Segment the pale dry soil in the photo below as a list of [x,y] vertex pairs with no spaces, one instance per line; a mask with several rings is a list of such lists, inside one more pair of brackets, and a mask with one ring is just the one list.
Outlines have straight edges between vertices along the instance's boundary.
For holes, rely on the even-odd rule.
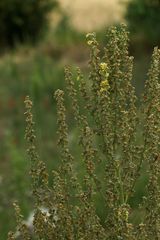
[[124,22],[124,14],[126,9],[126,5],[128,0],[59,0],[60,4],[62,8],[70,17],[71,22],[76,29],[81,31],[85,31],[86,32],[96,30],[102,27],[108,26],[118,22]]

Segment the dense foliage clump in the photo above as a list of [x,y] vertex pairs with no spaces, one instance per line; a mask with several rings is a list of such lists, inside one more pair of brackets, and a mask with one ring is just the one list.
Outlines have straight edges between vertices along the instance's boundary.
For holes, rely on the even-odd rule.
[[48,13],[57,5],[57,1],[53,0],[29,0],[25,1],[19,0],[1,0],[0,3],[0,42],[1,46],[14,46],[15,44],[27,41],[34,42],[38,40],[44,30],[46,29],[48,21]]
[[[82,240],[106,240],[122,239],[129,240],[155,240],[160,239],[160,188],[159,184],[160,166],[160,50],[155,47],[152,57],[151,65],[149,70],[141,105],[137,105],[137,100],[134,88],[131,83],[132,77],[133,59],[128,52],[128,33],[123,25],[119,28],[112,27],[107,33],[108,43],[101,53],[94,33],[87,34],[87,43],[90,49],[90,73],[87,80],[78,68],[75,80],[68,66],[65,70],[65,77],[67,84],[68,94],[72,101],[73,114],[79,134],[78,143],[82,153],[79,159],[75,159],[69,148],[68,126],[66,120],[66,110],[64,104],[64,94],[63,90],[57,90],[54,95],[57,102],[58,144],[60,150],[61,162],[58,169],[53,171],[53,181],[50,185],[44,161],[40,161],[36,149],[36,140],[32,110],[32,102],[28,96],[25,100],[26,110],[25,114],[27,127],[25,137],[28,144],[28,152],[31,162],[32,188],[35,207],[32,234],[28,229],[20,212],[19,206],[15,204],[16,215],[18,224],[16,235],[11,231],[8,236],[9,240],[15,240],[18,232],[22,239],[55,239],[60,240],[68,239],[73,240],[77,239]],[[132,207],[129,200],[135,195],[135,187],[144,164],[147,169],[147,174],[146,194],[141,202],[140,214],[138,223],[134,223],[132,217]],[[97,197],[100,201],[106,219],[101,219],[96,208],[96,201]],[[79,180],[79,173],[76,169],[77,164],[83,164],[85,171],[82,181]],[[82,108],[79,104],[79,93],[84,103]],[[42,211],[42,207],[49,210],[46,212]],[[79,86],[78,92],[75,86]]]
[[133,0],[129,1],[128,6],[126,17],[131,32],[133,36],[133,37],[138,39],[144,43],[152,45],[156,45],[160,43],[160,30],[159,26],[160,18],[160,1],[158,0],[151,0],[153,1],[147,0]]

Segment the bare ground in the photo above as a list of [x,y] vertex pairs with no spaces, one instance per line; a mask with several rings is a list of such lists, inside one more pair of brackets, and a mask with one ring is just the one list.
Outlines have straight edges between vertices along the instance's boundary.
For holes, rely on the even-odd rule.
[[112,24],[116,22],[120,22],[124,21],[123,18],[124,13],[126,8],[126,4],[125,3],[129,0],[59,0],[61,6],[66,12],[70,17],[72,23],[75,28],[81,31],[90,31],[98,29],[98,28]]

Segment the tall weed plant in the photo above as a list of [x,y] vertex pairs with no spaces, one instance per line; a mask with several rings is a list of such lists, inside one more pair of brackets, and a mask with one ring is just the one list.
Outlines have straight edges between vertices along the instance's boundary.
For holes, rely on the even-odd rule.
[[[159,184],[160,166],[160,51],[157,47],[154,49],[143,96],[141,100],[141,105],[137,104],[137,100],[132,82],[133,57],[129,56],[128,47],[128,32],[123,24],[120,28],[113,27],[109,29],[107,34],[108,42],[106,47],[100,52],[95,33],[87,34],[87,43],[90,49],[90,58],[89,63],[90,73],[87,80],[78,68],[76,80],[67,66],[65,70],[65,77],[67,84],[67,93],[72,101],[72,110],[79,134],[78,143],[82,154],[79,159],[75,159],[69,148],[68,128],[64,100],[64,94],[63,90],[57,90],[54,95],[57,103],[58,144],[60,151],[61,161],[58,168],[52,172],[53,181],[49,184],[49,178],[44,161],[40,160],[36,147],[36,139],[32,109],[32,102],[28,95],[25,100],[26,131],[25,136],[28,146],[27,150],[31,164],[30,174],[32,179],[32,190],[34,201],[34,216],[32,233],[28,228],[23,218],[18,203],[14,204],[16,213],[17,225],[17,231],[8,233],[8,240],[15,240],[18,232],[22,239],[28,239],[87,240],[116,240],[156,240],[160,239],[160,188]],[[144,165],[147,172],[146,194],[141,201],[139,223],[135,224],[132,218],[132,207],[129,200],[134,196],[136,183],[141,175],[141,170]],[[106,218],[102,220],[97,212],[96,205],[97,198],[101,203],[101,207]],[[85,173],[81,182],[79,180],[79,172],[76,164],[81,164],[85,169]],[[79,93],[83,102],[83,110],[79,103]],[[77,82],[80,87],[76,90]],[[43,212],[42,207],[48,210]]]

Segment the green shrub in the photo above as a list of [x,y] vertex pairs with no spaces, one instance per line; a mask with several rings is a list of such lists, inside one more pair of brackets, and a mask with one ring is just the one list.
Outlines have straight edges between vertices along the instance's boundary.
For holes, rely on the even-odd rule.
[[158,0],[151,0],[153,1],[147,0],[130,0],[128,4],[128,10],[126,16],[126,18],[128,22],[129,28],[131,32],[134,37],[141,38],[142,41],[148,44],[156,45],[160,43],[160,29],[159,25],[160,21],[160,1]]
[[[64,93],[61,89],[54,92],[57,103],[58,143],[60,150],[61,161],[57,170],[53,172],[53,184],[48,184],[48,176],[44,162],[40,160],[36,148],[36,140],[32,110],[32,102],[28,96],[25,100],[26,112],[26,131],[25,135],[28,145],[28,152],[31,162],[31,168],[32,186],[35,210],[33,223],[34,227],[33,237],[29,232],[21,214],[19,206],[15,204],[16,215],[18,227],[17,228],[23,239],[65,239],[98,240],[102,239],[155,240],[160,239],[160,188],[159,184],[160,160],[160,50],[155,48],[153,54],[141,106],[137,105],[134,88],[131,83],[132,76],[133,58],[128,55],[128,34],[124,25],[119,28],[113,27],[108,32],[108,42],[106,47],[103,51],[104,55],[100,54],[95,34],[87,34],[87,43],[90,48],[90,74],[87,81],[77,68],[77,79],[84,108],[79,107],[76,85],[69,67],[65,68],[65,78],[67,82],[68,95],[72,100],[73,115],[79,132],[79,143],[82,154],[79,159],[75,159],[69,148],[68,128],[66,120],[66,110],[64,104]],[[139,223],[134,223],[132,216],[133,210],[130,200],[135,194],[135,187],[144,164],[147,172],[146,192],[140,203],[141,207],[138,212]],[[96,204],[96,199],[99,199],[105,218],[103,221],[97,212]],[[77,168],[80,164],[84,166],[85,172],[82,182],[79,181],[79,172]],[[8,240],[15,239],[14,232],[9,232]],[[42,211],[42,207],[48,209],[48,213]]]
[[48,14],[52,9],[52,8],[56,6],[56,0],[29,0],[25,1],[19,0],[1,0],[0,3],[0,36],[1,34],[0,43],[1,45],[12,46],[20,42],[30,41],[33,42],[37,41],[40,36],[41,36],[42,32],[46,29],[48,21],[47,16],[48,18]]

